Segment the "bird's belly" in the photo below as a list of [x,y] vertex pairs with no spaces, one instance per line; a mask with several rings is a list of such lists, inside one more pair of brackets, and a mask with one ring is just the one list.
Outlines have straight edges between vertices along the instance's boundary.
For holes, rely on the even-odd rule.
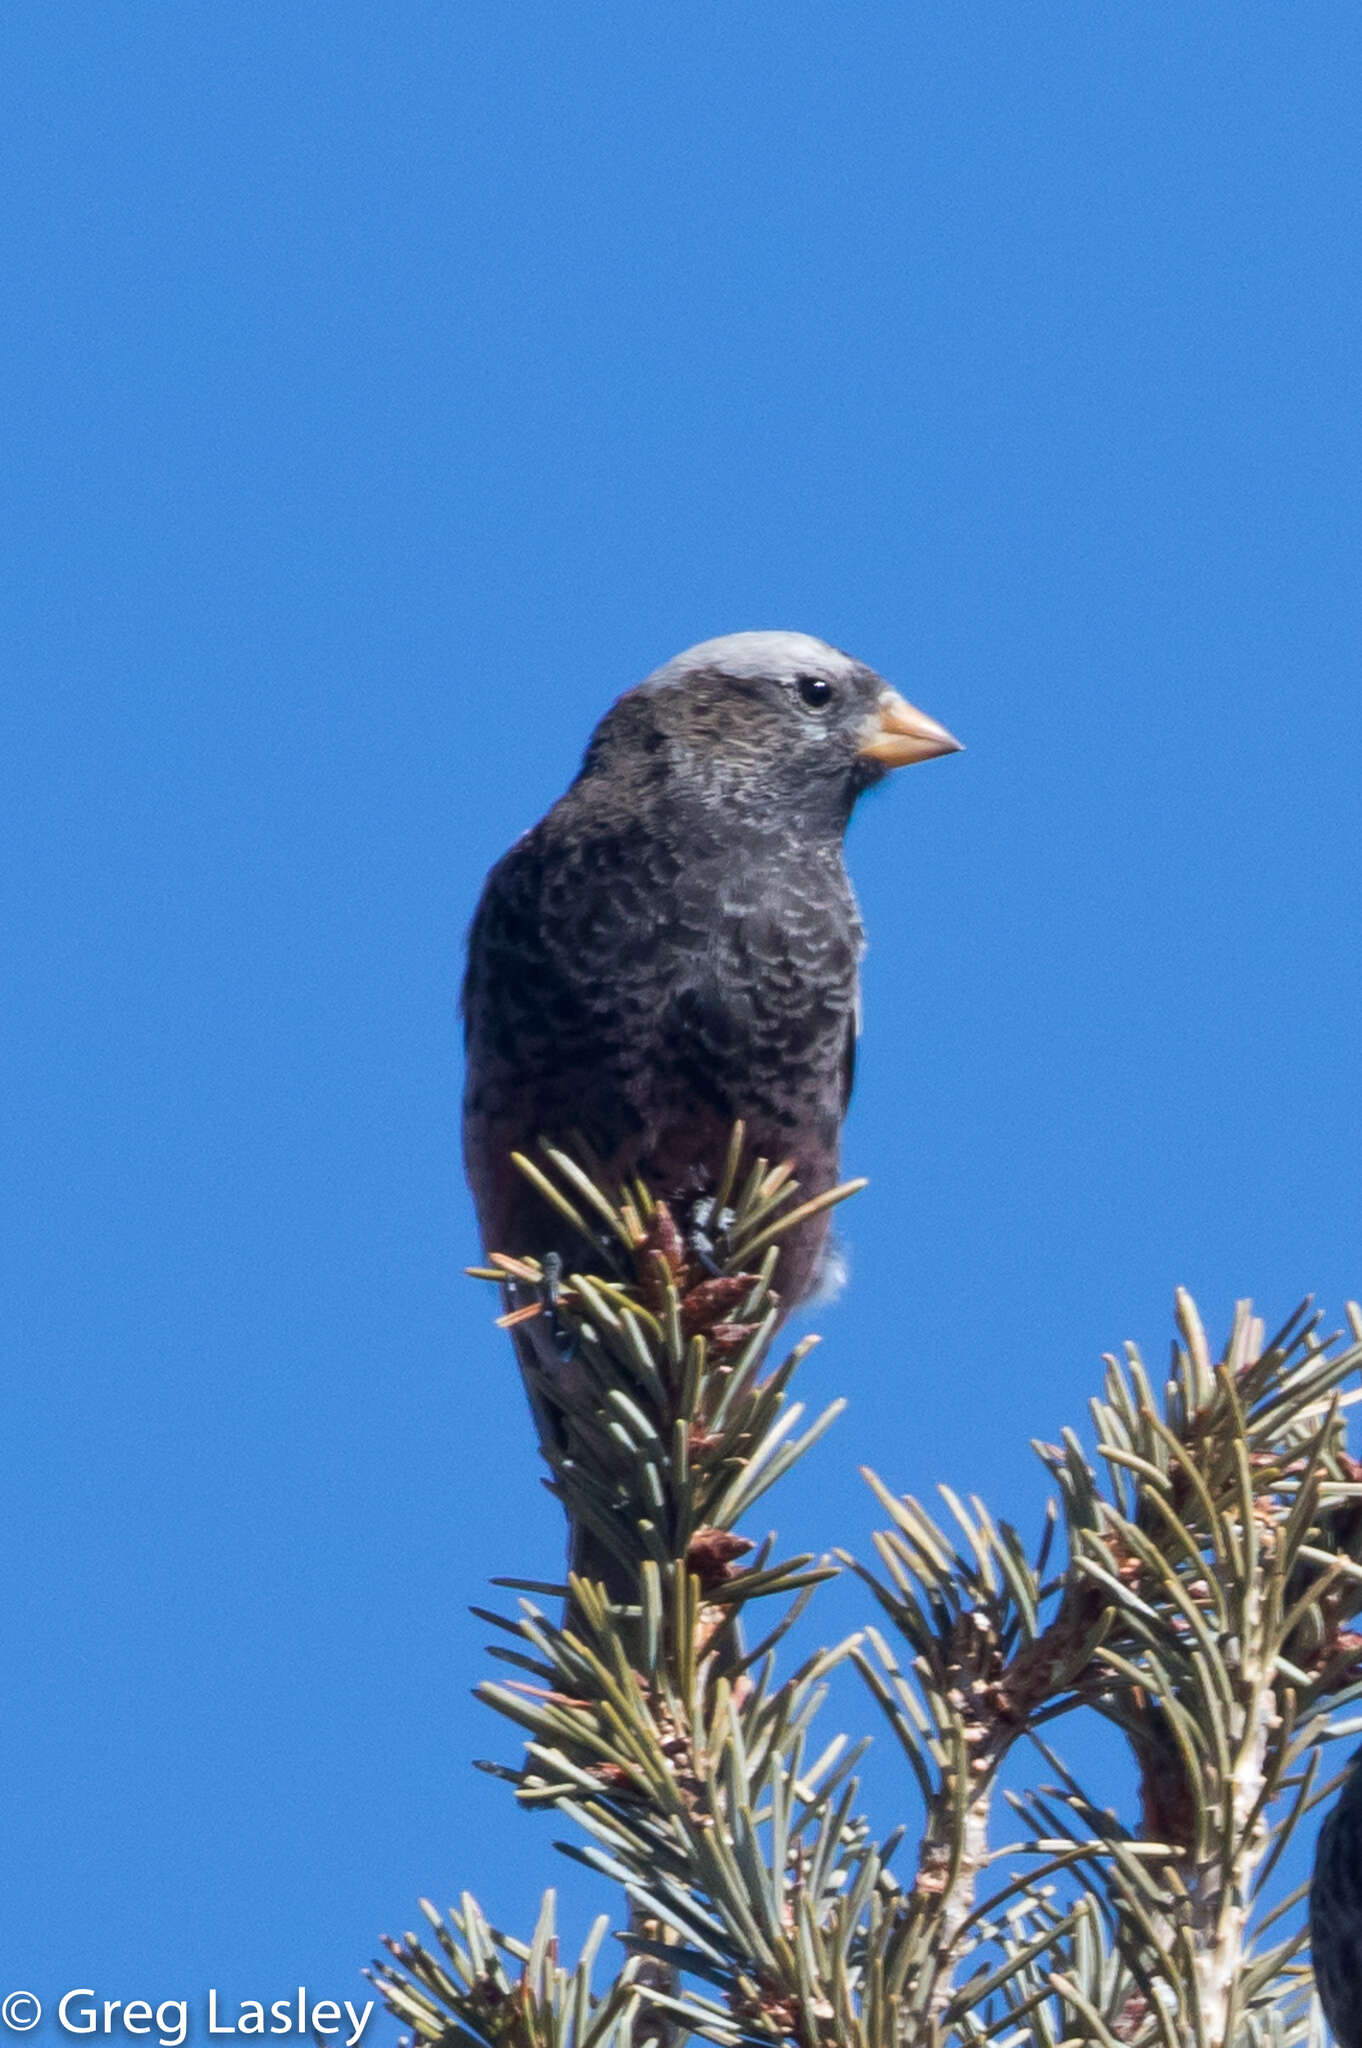
[[[855,990],[855,936],[837,905],[787,917],[775,882],[753,876],[744,902],[691,875],[698,895],[658,900],[650,926],[615,916],[615,897],[599,902],[589,927],[546,924],[539,972],[513,973],[511,960],[495,962],[499,995],[487,1005],[502,1022],[502,1034],[473,1060],[465,1141],[489,1249],[537,1254],[554,1249],[563,1225],[508,1165],[509,1151],[531,1149],[539,1138],[567,1147],[582,1138],[611,1183],[638,1176],[684,1218],[716,1185],[737,1120],[747,1127],[741,1173],[758,1160],[791,1161],[804,1199],[835,1184]],[[777,1285],[788,1304],[811,1285],[826,1230],[821,1216],[793,1233],[783,1250]]]

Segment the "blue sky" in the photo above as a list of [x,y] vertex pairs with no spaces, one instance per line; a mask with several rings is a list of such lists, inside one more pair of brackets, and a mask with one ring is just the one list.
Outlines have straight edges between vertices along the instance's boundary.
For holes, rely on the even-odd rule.
[[[525,1928],[543,1883],[563,1884],[575,1930],[595,1897],[470,1760],[512,1746],[468,1692],[487,1664],[468,1606],[494,1571],[552,1572],[561,1552],[507,1347],[460,1266],[478,1250],[456,1159],[461,938],[485,867],[561,790],[602,707],[664,657],[710,633],[789,625],[847,645],[965,739],[968,753],[897,778],[854,821],[850,858],[868,924],[867,1025],[845,1162],[873,1182],[847,1219],[854,1277],[806,1374],[809,1399],[849,1396],[848,1416],[772,1508],[790,1548],[866,1543],[875,1519],[856,1466],[919,1492],[946,1478],[1026,1517],[1040,1497],[1023,1445],[1081,1417],[1101,1351],[1133,1336],[1158,1360],[1181,1281],[1220,1333],[1239,1294],[1280,1318],[1309,1289],[1336,1315],[1362,1284],[1359,887],[1359,18],[1342,6],[776,5],[15,5],[0,28],[4,148],[4,860],[4,1546],[0,1987],[120,1997],[354,1995],[378,1934],[469,1885],[497,1919]],[[903,1789],[889,1758],[872,1779],[885,1826]],[[861,1618],[851,1591],[830,1596],[829,1630]]]

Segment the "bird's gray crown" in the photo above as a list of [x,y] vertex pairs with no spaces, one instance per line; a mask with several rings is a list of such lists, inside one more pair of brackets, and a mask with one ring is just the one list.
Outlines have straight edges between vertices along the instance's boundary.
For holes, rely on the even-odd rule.
[[740,679],[771,678],[792,683],[798,676],[811,673],[836,681],[849,678],[862,667],[846,653],[811,635],[789,631],[748,631],[712,638],[679,653],[647,677],[643,687],[666,687],[684,681],[688,676],[709,669]]

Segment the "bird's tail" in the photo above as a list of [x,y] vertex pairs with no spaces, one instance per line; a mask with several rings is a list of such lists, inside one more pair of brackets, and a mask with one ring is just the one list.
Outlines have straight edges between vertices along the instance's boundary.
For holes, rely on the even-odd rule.
[[[569,1340],[557,1326],[551,1312],[546,1311],[514,1327],[511,1332],[543,1454],[552,1470],[561,1461],[568,1444],[563,1412],[553,1397],[554,1390],[570,1393],[578,1391],[584,1383]],[[569,1514],[567,1565],[570,1573],[601,1584],[613,1605],[632,1603],[639,1597],[636,1576],[614,1548],[608,1545],[595,1530]],[[521,1307],[534,1299],[531,1289],[508,1289],[508,1306]]]

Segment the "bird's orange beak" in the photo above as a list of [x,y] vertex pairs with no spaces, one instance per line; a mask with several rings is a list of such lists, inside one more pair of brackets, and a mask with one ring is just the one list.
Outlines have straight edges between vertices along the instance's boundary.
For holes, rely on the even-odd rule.
[[880,694],[876,709],[864,726],[858,754],[896,768],[962,749],[962,744],[944,727],[909,703],[892,688],[886,687]]

